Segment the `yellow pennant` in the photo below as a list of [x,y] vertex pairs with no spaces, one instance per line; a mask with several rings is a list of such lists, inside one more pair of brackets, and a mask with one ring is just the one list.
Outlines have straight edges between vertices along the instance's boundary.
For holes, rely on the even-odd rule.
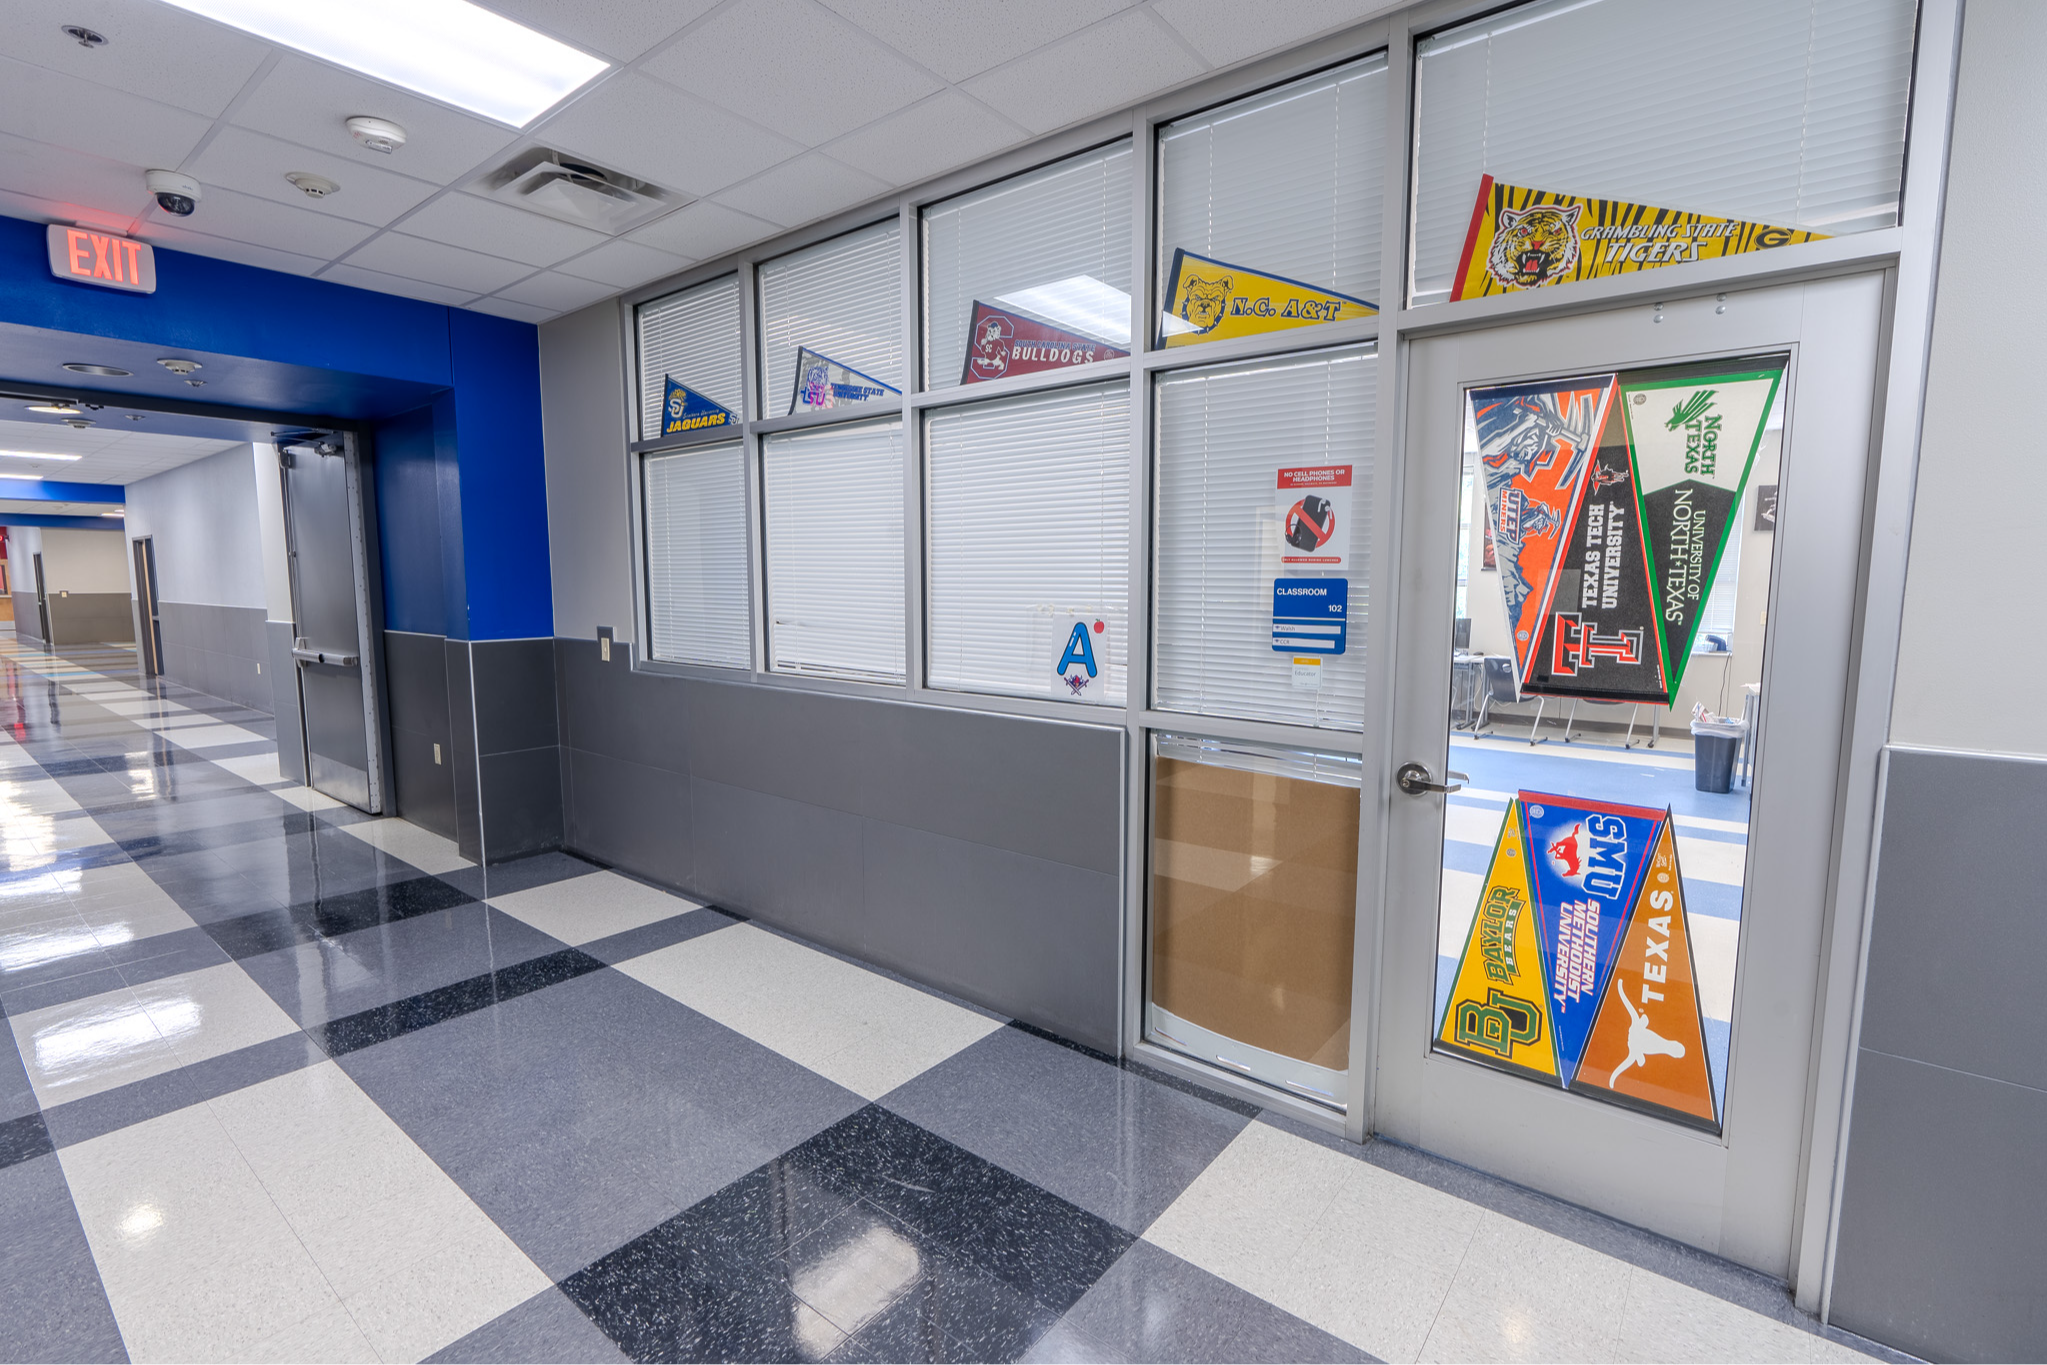
[[1451,298],[1457,300],[1519,292],[1548,285],[1641,271],[1684,262],[1741,254],[1824,238],[1825,234],[1659,208],[1617,200],[1584,197],[1503,184],[1486,175],[1481,180]]
[[1379,310],[1368,302],[1278,276],[1253,271],[1176,249],[1169,278],[1162,344],[1168,348],[1373,315]]
[[1534,907],[1522,845],[1519,799],[1509,802],[1438,1035],[1438,1044],[1445,1049],[1518,1070],[1560,1084]]

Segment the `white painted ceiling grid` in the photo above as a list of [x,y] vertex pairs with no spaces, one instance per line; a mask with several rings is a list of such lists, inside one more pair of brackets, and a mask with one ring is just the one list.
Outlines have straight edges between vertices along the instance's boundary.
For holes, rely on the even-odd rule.
[[[1381,0],[488,0],[488,7],[617,64],[546,118],[518,131],[395,89],[152,0],[0,0],[0,213],[40,221],[79,221],[205,255],[538,322],[1286,45],[1351,24],[1391,6]],[[618,239],[487,199],[463,188],[530,145],[558,148],[696,200]],[[143,169],[179,169],[201,181],[205,194],[194,216],[173,220],[149,203]],[[342,121],[360,113],[399,122],[410,140],[389,156],[356,145]],[[339,182],[339,193],[311,201],[283,177],[306,170]],[[90,51],[59,31],[69,23],[100,31],[110,43]]]
[[34,460],[0,455],[0,477],[33,475],[52,481],[128,484],[232,448],[248,449],[248,442],[172,435],[97,426],[76,430],[58,422],[0,421],[0,450],[77,455],[77,460]]

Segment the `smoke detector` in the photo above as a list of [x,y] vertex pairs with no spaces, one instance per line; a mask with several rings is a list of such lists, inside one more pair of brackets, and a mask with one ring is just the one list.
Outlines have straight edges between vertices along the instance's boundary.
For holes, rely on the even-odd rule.
[[687,201],[685,196],[547,148],[532,148],[484,178],[478,188],[491,198],[577,225],[614,235],[639,225]]
[[345,127],[356,142],[369,150],[389,155],[407,142],[406,130],[395,123],[371,116],[359,115],[345,118]]
[[188,358],[167,356],[158,358],[155,362],[171,373],[180,377],[187,377],[204,367],[200,362]]
[[310,172],[296,171],[285,174],[287,181],[311,198],[321,199],[338,192],[340,186],[334,181]]

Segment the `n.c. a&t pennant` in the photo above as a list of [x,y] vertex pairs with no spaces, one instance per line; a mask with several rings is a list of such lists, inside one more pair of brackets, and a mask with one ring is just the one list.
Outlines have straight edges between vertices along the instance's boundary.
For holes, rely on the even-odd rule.
[[1436,1039],[1440,1047],[1557,1084],[1559,1079],[1535,912],[1523,849],[1523,832],[1519,802],[1510,800]]
[[799,348],[790,413],[827,409],[854,403],[869,401],[887,394],[900,394],[899,389],[807,348]]
[[1717,1110],[1695,977],[1688,920],[1671,821],[1665,817],[1650,865],[1623,937],[1597,1018],[1585,1047],[1572,1088],[1633,1107],[1648,1109],[1717,1131]]
[[1657,268],[1676,263],[1741,254],[1823,238],[1825,234],[1660,208],[1619,200],[1586,197],[1502,184],[1483,174],[1451,294],[1453,301],[1516,292],[1560,283]]
[[1167,348],[1232,337],[1260,334],[1375,314],[1376,306],[1364,300],[1282,277],[1238,267],[1176,248],[1170,270],[1161,343]]
[[738,419],[730,410],[677,381],[671,375],[666,377],[661,433],[665,438],[704,429],[735,425]]

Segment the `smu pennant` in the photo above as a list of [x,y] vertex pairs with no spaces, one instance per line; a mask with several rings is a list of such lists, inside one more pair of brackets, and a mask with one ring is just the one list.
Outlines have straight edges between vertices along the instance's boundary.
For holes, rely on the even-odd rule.
[[1023,313],[1003,309],[977,300],[973,303],[969,332],[969,345],[961,383],[984,382],[1012,375],[1036,373],[1127,356],[1129,350],[1037,320]]
[[1724,257],[1825,238],[1825,234],[1659,208],[1618,200],[1585,197],[1503,184],[1483,175],[1450,297],[1455,300],[1518,292],[1554,284],[1641,271],[1682,262]]
[[1535,911],[1523,849],[1523,831],[1519,800],[1510,800],[1438,1033],[1438,1043],[1445,1048],[1556,1085],[1558,1070]]
[[1375,314],[1379,310],[1369,302],[1286,278],[1249,270],[1176,248],[1170,272],[1161,344],[1169,348],[1211,340],[1260,334]]
[[871,400],[889,394],[901,394],[899,389],[806,348],[799,348],[790,413],[827,409]]
[[665,376],[665,391],[661,434],[665,437],[684,434],[698,430],[735,425],[738,420],[731,411],[678,382],[671,376]]

